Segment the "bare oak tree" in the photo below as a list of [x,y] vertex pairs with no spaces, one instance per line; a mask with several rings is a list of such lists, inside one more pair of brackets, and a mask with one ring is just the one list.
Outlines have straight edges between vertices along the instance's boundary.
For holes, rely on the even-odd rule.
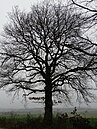
[[[46,4],[42,5],[33,6],[29,13],[21,11],[16,7],[13,11],[9,16],[11,21],[4,27],[4,36],[3,34],[4,39],[2,43],[2,49],[0,59],[1,59],[0,72],[0,88],[5,87],[9,88],[9,91],[18,91],[22,89],[26,92],[25,95],[32,95],[35,93],[44,93],[45,109],[44,120],[51,123],[52,117],[53,95],[62,95],[66,100],[70,101],[70,95],[72,91],[80,98],[84,98],[85,101],[89,101],[89,97],[92,97],[92,94],[88,91],[91,89],[91,85],[89,85],[88,81],[91,80],[96,83],[95,78],[94,78],[97,74],[97,46],[90,41],[87,37],[83,36],[85,27],[88,23],[85,17],[79,13],[76,12],[71,6],[67,6],[60,4]],[[32,99],[36,99],[33,96]]]

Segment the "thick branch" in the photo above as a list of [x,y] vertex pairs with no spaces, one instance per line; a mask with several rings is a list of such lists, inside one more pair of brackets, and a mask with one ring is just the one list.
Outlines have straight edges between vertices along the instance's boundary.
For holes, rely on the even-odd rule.
[[97,13],[97,10],[88,8],[88,7],[78,4],[75,2],[73,1],[75,0],[72,0],[73,4],[74,4],[82,8],[91,12]]

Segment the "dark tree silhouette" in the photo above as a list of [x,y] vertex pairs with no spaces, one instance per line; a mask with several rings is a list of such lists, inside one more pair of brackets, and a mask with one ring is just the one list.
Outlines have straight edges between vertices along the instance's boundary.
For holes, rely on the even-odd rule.
[[[90,91],[91,87],[88,82],[88,80],[93,80],[91,81],[96,82],[93,77],[97,75],[97,49],[96,45],[91,42],[88,38],[84,36],[84,27],[88,24],[86,16],[84,17],[70,6],[68,4],[67,6],[60,4],[46,4],[42,5],[33,6],[30,12],[28,13],[21,11],[16,7],[13,11],[9,16],[11,21],[4,27],[4,36],[3,34],[4,39],[1,44],[2,48],[0,59],[1,59],[0,74],[0,87],[8,87],[10,92],[18,91],[22,89],[25,93],[25,95],[32,95],[35,93],[41,93],[45,96],[40,97],[42,98],[44,97],[45,106],[45,110],[44,119],[46,122],[51,123],[52,119],[53,96],[62,96],[65,100],[70,101],[70,95],[72,91],[76,94],[78,98],[83,98],[87,103],[92,96]],[[33,96],[32,99],[35,99]]]
[[[90,23],[92,23],[90,26],[90,27],[96,24],[97,20],[97,1],[95,0],[85,0],[87,1],[81,0],[82,1],[71,0],[71,1],[75,6],[79,8],[79,11],[83,11],[82,12],[85,16],[86,14],[89,21],[90,19]],[[88,27],[89,29],[89,26]]]

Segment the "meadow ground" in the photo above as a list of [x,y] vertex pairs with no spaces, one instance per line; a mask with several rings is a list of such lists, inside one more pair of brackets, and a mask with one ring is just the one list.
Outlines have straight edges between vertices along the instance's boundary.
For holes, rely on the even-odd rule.
[[[97,112],[95,108],[95,110],[91,109],[93,110],[88,109],[90,110],[85,110],[83,109],[79,110],[72,114],[70,110],[66,111],[65,109],[65,111],[61,109],[60,111],[56,110],[54,111],[54,115],[52,127],[49,129],[97,129]],[[12,129],[48,129],[43,122],[43,113],[44,112],[40,113],[36,111],[37,112],[33,111],[35,112],[5,112],[6,113],[2,112],[0,115],[0,126],[1,128]]]

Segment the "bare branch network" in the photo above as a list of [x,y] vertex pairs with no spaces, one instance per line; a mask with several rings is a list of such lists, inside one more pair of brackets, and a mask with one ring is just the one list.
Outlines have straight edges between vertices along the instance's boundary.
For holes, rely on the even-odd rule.
[[[0,54],[0,59],[1,63],[0,70],[0,87],[9,87],[9,91],[16,91],[22,89],[28,91],[28,95],[39,92],[43,92],[46,94],[53,93],[53,95],[64,95],[64,98],[70,101],[70,95],[73,89],[78,97],[83,97],[85,101],[89,101],[89,97],[93,97],[90,91],[91,87],[88,82],[91,80],[96,83],[95,77],[97,76],[97,44],[92,42],[89,38],[85,37],[83,32],[85,27],[88,23],[88,18],[83,16],[79,11],[79,13],[75,12],[72,6],[66,6],[59,4],[55,5],[49,4],[38,6],[33,6],[30,12],[26,13],[21,11],[16,7],[10,15],[9,14],[10,19],[10,23],[4,27],[4,39],[2,43],[2,50]],[[74,0],[71,1],[75,4]]]

